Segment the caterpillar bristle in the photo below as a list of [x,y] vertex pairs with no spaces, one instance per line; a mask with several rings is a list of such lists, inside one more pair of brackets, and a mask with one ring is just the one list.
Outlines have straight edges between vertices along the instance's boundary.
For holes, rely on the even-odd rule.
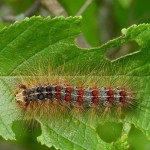
[[[90,110],[88,109],[93,109],[96,111],[100,112],[104,111],[103,114],[107,113],[108,112],[112,110],[110,109],[124,109],[129,107],[133,103],[132,92],[132,91],[124,87],[112,87],[108,86],[104,87],[98,87],[97,85],[92,87],[83,87],[83,85],[76,86],[72,86],[65,83],[55,82],[52,83],[54,84],[38,84],[36,87],[35,84],[32,88],[31,85],[28,88],[25,84],[20,84],[16,96],[16,102],[25,110],[27,114],[33,118],[38,116],[53,115],[51,116],[58,114],[65,114],[65,112],[70,112],[70,115],[73,108],[76,112],[85,113],[83,112]],[[22,87],[26,87],[27,88],[22,88]]]
[[[94,67],[91,72],[88,71],[81,74],[82,70],[80,69],[78,65],[73,65],[73,64],[69,66],[71,72],[69,74],[69,69],[62,66],[56,69],[50,66],[46,67],[41,63],[39,67],[31,68],[26,72],[21,72],[20,76],[20,80],[18,82],[19,86],[15,89],[15,93],[16,103],[19,109],[24,113],[27,118],[36,119],[40,117],[45,118],[50,118],[57,121],[57,117],[58,118],[77,117],[85,118],[88,116],[89,120],[93,120],[93,118],[106,118],[106,116],[111,116],[114,118],[119,117],[124,113],[128,112],[128,110],[133,110],[137,101],[137,94],[135,90],[136,84],[127,76],[123,75],[119,76],[124,70],[119,69],[116,71],[113,66],[107,67],[104,65],[100,65],[101,71],[96,71]],[[117,73],[115,75],[111,72],[115,71]]]

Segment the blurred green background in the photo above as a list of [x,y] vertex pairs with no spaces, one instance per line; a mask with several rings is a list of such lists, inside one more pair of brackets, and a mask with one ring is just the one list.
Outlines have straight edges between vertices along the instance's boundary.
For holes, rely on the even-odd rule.
[[[62,14],[57,13],[56,9],[61,9],[66,16],[74,16],[79,14],[80,10],[84,11],[80,14],[83,17],[82,26],[83,37],[80,39],[79,46],[86,47],[91,47],[98,46],[116,37],[121,35],[121,29],[126,28],[133,24],[150,23],[150,1],[146,0],[84,0],[49,0],[0,0],[0,28],[3,28],[4,26],[8,26],[16,20],[21,20],[24,18],[24,14],[29,17],[34,15],[49,16],[53,17]],[[40,127],[36,122],[36,126],[31,126],[27,123],[15,122],[13,126],[14,131],[16,134],[17,141],[4,141],[1,137],[0,142],[0,150],[34,150],[32,149],[41,150],[47,150],[50,148],[43,146],[36,141],[36,137],[40,135],[41,132]],[[137,129],[136,127],[132,126],[129,136],[128,141],[130,145],[130,150],[150,150],[150,141],[148,141],[142,132]],[[103,132],[99,132],[99,128],[97,131],[102,139],[107,142],[111,142],[116,140],[121,136],[122,124],[109,123],[99,127],[104,128]],[[57,6],[54,10],[53,4],[49,9],[46,2],[51,1],[56,2]],[[84,9],[83,8],[87,2],[92,2]],[[112,127],[114,131],[112,135],[111,131]],[[104,137],[109,134],[110,136]],[[85,43],[81,45],[80,43]]]

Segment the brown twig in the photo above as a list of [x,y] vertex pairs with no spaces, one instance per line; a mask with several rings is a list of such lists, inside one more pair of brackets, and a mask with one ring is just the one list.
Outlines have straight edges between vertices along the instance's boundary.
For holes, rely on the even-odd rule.
[[28,10],[23,13],[16,16],[11,15],[7,16],[0,17],[2,18],[0,19],[6,22],[14,22],[20,20],[22,20],[26,17],[30,17],[39,9],[40,5],[40,0],[36,0],[33,4],[29,9],[26,9]]
[[43,6],[51,13],[52,13],[53,16],[62,16],[66,17],[69,15],[67,13],[60,3],[56,0],[42,0],[40,1]]
[[25,17],[30,17],[39,9],[40,5],[40,0],[36,0],[30,8],[24,13],[25,15]]
[[86,0],[86,1],[77,13],[76,16],[79,16],[83,14],[83,13],[87,8],[93,1],[94,0]]

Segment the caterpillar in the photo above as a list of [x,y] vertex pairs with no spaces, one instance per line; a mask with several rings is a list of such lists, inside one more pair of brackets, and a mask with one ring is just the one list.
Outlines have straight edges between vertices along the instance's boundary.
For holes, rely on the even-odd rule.
[[22,80],[20,81],[18,86],[15,92],[16,92],[15,96],[17,105],[25,112],[31,117],[39,116],[44,115],[52,115],[63,114],[67,112],[67,114],[72,114],[72,110],[76,110],[79,114],[79,115],[87,111],[93,110],[100,116],[103,112],[112,111],[116,112],[118,115],[118,110],[123,112],[125,110],[132,107],[135,101],[135,95],[131,86],[129,83],[129,79],[127,78],[123,81],[116,76],[115,78],[111,77],[103,76],[97,76],[96,77],[97,73],[93,72],[89,74],[81,76],[77,75],[77,71],[74,71],[74,75],[70,76],[67,74],[63,67],[58,70],[53,71],[48,68],[40,67],[40,69],[35,69],[34,71],[28,72],[30,76],[26,77],[22,76]]
[[119,87],[115,88],[108,87],[94,88],[95,89],[90,88],[74,87],[68,85],[62,84],[57,84],[55,85],[39,86],[31,88],[28,88],[24,85],[20,85],[20,92],[16,94],[16,101],[23,104],[28,105],[28,104],[33,102],[34,101],[47,101],[47,100],[54,103],[58,103],[62,105],[63,105],[63,103],[70,108],[73,107],[80,107],[82,104],[84,108],[89,108],[93,106],[93,105],[97,106],[101,105],[107,107],[113,107],[115,106],[124,107],[131,103],[132,99],[131,92]]
[[[35,120],[46,126],[53,128],[57,127],[66,129],[66,132],[70,134],[71,133],[78,132],[78,126],[75,125],[82,122],[91,128],[97,129],[99,125],[104,123],[106,121],[113,122],[115,121],[120,122],[130,115],[130,112],[134,114],[135,106],[138,101],[136,95],[137,97],[136,88],[136,83],[131,77],[123,74],[124,69],[114,66],[109,66],[101,64],[92,68],[94,69],[87,70],[88,66],[83,70],[84,66],[78,65],[77,63],[63,64],[59,67],[53,66],[54,63],[51,63],[49,60],[45,62],[40,61],[35,66],[27,65],[27,71],[25,67],[25,72],[19,72],[20,78],[16,84],[16,88],[14,88],[15,95],[16,105],[23,113],[23,120],[27,121],[26,120],[26,116],[29,122]],[[67,131],[68,126],[72,128],[72,130],[68,129]]]

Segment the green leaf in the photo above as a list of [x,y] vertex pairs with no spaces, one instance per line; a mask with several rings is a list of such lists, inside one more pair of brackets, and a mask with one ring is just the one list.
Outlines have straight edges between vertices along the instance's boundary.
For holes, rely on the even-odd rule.
[[[37,67],[38,62],[43,62],[42,66],[46,66],[47,60],[52,59],[53,67],[56,68],[63,66],[64,70],[68,71],[69,67],[73,65],[79,69],[81,75],[89,74],[91,71],[96,70],[96,72],[101,72],[103,63],[107,69],[108,74],[104,73],[104,78],[107,76],[112,78],[116,78],[123,81],[127,78],[133,82],[133,87],[137,96],[135,100],[137,103],[136,107],[133,107],[132,112],[125,115],[125,118],[116,120],[116,122],[120,122],[124,125],[129,124],[133,124],[141,130],[148,136],[150,136],[150,128],[149,124],[150,114],[149,110],[150,104],[149,99],[149,88],[150,84],[149,73],[150,39],[150,25],[148,24],[134,25],[127,29],[122,30],[123,35],[99,47],[89,49],[82,49],[77,47],[74,43],[74,39],[80,32],[81,17],[70,17],[66,18],[58,17],[52,19],[48,18],[32,17],[21,22],[17,22],[9,27],[5,28],[0,31],[0,89],[1,102],[0,109],[0,135],[7,139],[16,139],[11,127],[12,127],[13,121],[20,119],[20,110],[16,108],[14,93],[16,88],[16,85],[18,78],[15,73],[21,71],[26,71],[26,75],[31,73],[32,67]],[[75,117],[71,118],[66,118],[62,121],[53,121],[50,119],[35,118],[41,125],[42,134],[38,137],[38,141],[50,147],[53,146],[58,149],[125,149],[126,145],[128,132],[124,132],[123,128],[121,139],[118,139],[114,142],[108,143],[100,137],[97,131],[97,126],[104,122],[99,122],[95,124],[90,123],[85,119],[80,119]],[[127,44],[131,41],[135,41],[141,49],[137,50],[135,49],[133,54],[111,61],[105,56],[107,50]]]

